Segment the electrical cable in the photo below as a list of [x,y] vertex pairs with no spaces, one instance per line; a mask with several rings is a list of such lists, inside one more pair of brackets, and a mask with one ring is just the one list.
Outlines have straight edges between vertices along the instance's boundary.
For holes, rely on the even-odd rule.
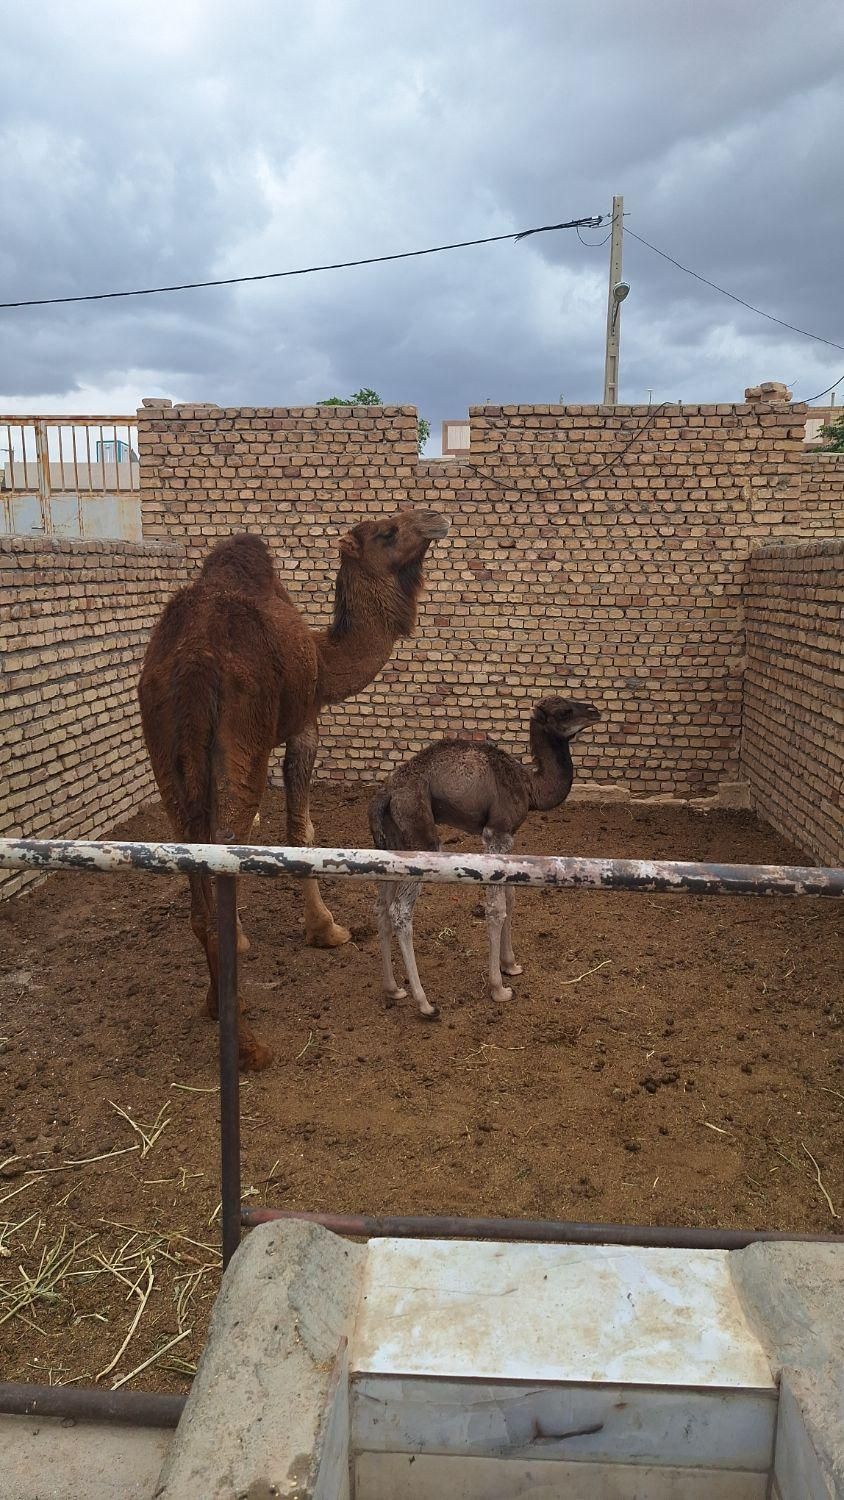
[[828,339],[791,324],[755,306],[736,294],[722,287],[683,264],[636,233],[625,225],[625,233],[682,271],[753,312],[787,329],[834,348],[844,350],[844,345]]
[[[620,452],[607,462],[589,471],[572,484],[560,486],[552,485],[547,487],[558,492],[568,490],[573,491],[584,488],[603,474],[615,468],[625,457],[628,452],[645,434],[661,410],[674,403],[663,401],[653,409],[645,421],[633,434]],[[498,479],[487,471],[464,459],[459,461],[467,466],[479,477],[487,480],[501,489],[519,493],[537,493],[529,486],[512,485]]]
[[804,404],[811,405],[821,397],[831,392],[844,382],[844,374],[839,379],[823,390],[808,398],[804,397],[800,397],[792,404]]
[[510,240],[517,243],[529,236],[563,229],[585,227],[599,227],[603,220],[603,215],[595,215],[555,224],[544,225],[514,234],[510,233],[490,236],[415,250],[362,258],[345,262],[323,264],[282,271],[120,291],[47,298],[23,299],[0,303],[0,310],[36,306],[48,306],[144,296],[188,290],[271,280],[414,258],[464,248]]
[[588,248],[600,248],[611,238],[612,230],[605,238],[598,242],[590,242],[584,239],[580,231],[580,227],[575,225],[578,238],[583,245]]

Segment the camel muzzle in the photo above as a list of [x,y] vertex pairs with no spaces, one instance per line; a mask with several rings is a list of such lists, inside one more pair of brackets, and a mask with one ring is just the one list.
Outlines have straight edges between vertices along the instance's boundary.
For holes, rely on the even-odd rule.
[[449,522],[444,516],[434,510],[419,510],[414,512],[414,521],[422,537],[428,541],[445,538],[449,531]]

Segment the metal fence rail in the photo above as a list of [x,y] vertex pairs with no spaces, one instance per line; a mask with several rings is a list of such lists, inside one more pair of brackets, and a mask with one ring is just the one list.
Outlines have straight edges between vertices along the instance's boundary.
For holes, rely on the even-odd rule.
[[0,416],[0,532],[22,535],[109,536],[140,539],[139,487],[140,481],[137,424],[133,417],[67,416],[46,417]]
[[220,876],[300,877],[407,880],[439,883],[502,884],[518,886],[717,895],[727,894],[844,897],[844,870],[838,868],[715,864],[690,862],[556,856],[507,856],[303,847],[99,841],[0,839],[0,867],[40,870],[59,869],[114,873],[133,869],[161,875],[196,872]]
[[[312,1214],[242,1207],[241,1194],[237,998],[236,882],[237,876],[413,880],[437,883],[498,884],[565,889],[711,895],[844,897],[844,868],[704,864],[687,862],[544,856],[453,855],[366,850],[104,841],[0,839],[0,868],[22,868],[45,872],[57,869],[109,874],[133,871],[162,875],[199,872],[216,876],[219,967],[219,1007],[222,1235],[224,1267],[238,1246],[241,1228],[280,1218],[304,1218],[348,1235],[411,1234],[416,1237],[459,1237],[655,1245],[733,1249],[760,1240],[820,1240],[841,1243],[840,1237],[786,1234],[776,1231],[746,1231],[465,1218]],[[136,1420],[138,1393],[102,1392],[96,1389],[50,1400],[50,1414],[76,1416],[81,1409],[104,1420]],[[24,1411],[34,1389],[24,1385],[0,1385],[0,1411]],[[150,1407],[146,1420],[173,1421],[178,1409],[175,1403],[164,1412]]]

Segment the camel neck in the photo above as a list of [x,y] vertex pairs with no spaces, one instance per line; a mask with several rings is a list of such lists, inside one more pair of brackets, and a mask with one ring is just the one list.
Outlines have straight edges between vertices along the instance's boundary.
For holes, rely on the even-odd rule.
[[387,663],[397,639],[412,634],[415,625],[417,599],[421,584],[421,567],[416,563],[397,576],[377,577],[367,574],[344,558],[337,576],[332,624],[327,630],[315,633],[319,661],[318,696],[321,705],[337,703],[361,691]]
[[560,805],[568,795],[573,781],[573,764],[568,740],[556,736],[552,738],[543,727],[532,720],[530,726],[530,746],[534,763],[530,773],[531,787],[531,805],[537,811],[547,811]]
[[358,693],[376,677],[390,657],[395,638],[385,634],[381,636],[372,628],[353,628],[339,637],[330,630],[314,632],[318,659],[317,699],[320,707],[338,703]]

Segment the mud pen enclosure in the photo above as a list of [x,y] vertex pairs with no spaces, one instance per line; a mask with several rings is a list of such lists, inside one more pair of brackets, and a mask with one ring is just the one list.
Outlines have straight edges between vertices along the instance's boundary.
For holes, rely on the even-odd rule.
[[[165,836],[141,740],[134,689],[145,643],[160,608],[216,537],[247,526],[268,538],[292,594],[314,625],[326,622],[339,535],[355,520],[414,500],[442,508],[453,530],[431,555],[419,629],[367,691],[326,716],[314,807],[318,842],[366,847],[370,780],[442,732],[490,733],[509,750],[524,752],[529,703],[555,689],[595,701],[603,723],[575,745],[575,792],[562,810],[528,820],[521,851],[766,863],[842,863],[841,489],[814,486],[802,449],[801,408],[750,403],[713,409],[484,408],[472,413],[472,464],[416,461],[414,409],[232,411],[152,406],[138,414],[143,543],[0,539],[3,597],[2,834]],[[252,952],[241,968],[246,1008],[278,1056],[272,1072],[243,1082],[244,1202],[339,1211],[476,1214],[838,1231],[844,1198],[841,915],[836,902],[520,892],[514,933],[525,971],[509,1007],[493,1008],[484,993],[484,926],[471,891],[441,887],[423,892],[416,924],[419,967],[444,1010],[440,1028],[422,1028],[407,1008],[381,1001],[371,891],[345,883],[330,894],[354,941],[334,954],[302,946],[300,892],[290,883],[252,881],[241,892]],[[0,1345],[5,1378],[186,1390],[197,1360],[219,1278],[216,1038],[201,1010],[205,979],[181,881],[56,874],[32,890],[15,874],[4,878],[0,1120]],[[262,812],[262,838],[282,841],[281,793],[271,787]],[[641,430],[622,466],[585,483]]]

